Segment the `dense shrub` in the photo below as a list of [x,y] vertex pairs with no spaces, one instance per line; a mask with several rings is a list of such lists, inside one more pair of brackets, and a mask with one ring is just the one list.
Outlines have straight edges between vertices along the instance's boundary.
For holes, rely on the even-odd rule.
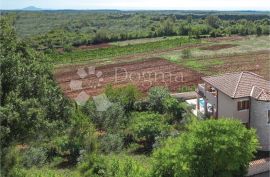
[[1,133],[1,146],[6,147],[13,142],[22,143],[31,139],[37,139],[40,137],[48,137],[59,132],[65,128],[65,124],[69,122],[71,106],[69,100],[65,97],[57,86],[53,79],[52,70],[52,66],[47,61],[49,60],[41,53],[39,53],[30,48],[26,43],[20,41],[16,36],[15,30],[11,25],[11,21],[7,18],[1,18],[0,23],[1,27],[0,38],[0,50],[1,54],[0,59],[1,80],[0,93],[0,106],[1,124],[0,129]]
[[139,100],[138,102],[137,100],[134,104],[134,110],[137,111],[142,112],[149,111],[150,107],[150,103],[149,100]]
[[164,105],[166,114],[170,115],[170,123],[180,123],[180,121],[191,111],[189,111],[187,103],[183,102],[179,102],[176,98],[170,97],[168,98],[166,98],[163,103]]
[[164,100],[170,97],[170,93],[168,89],[164,87],[153,87],[149,90],[148,95],[148,97],[150,105],[149,106],[152,111],[160,113],[164,113],[165,111]]
[[125,156],[103,156],[94,155],[90,156],[87,156],[84,162],[80,164],[80,172],[86,177],[90,176],[93,177],[144,177],[149,176],[149,170],[143,168],[141,164],[129,157]]
[[222,177],[241,177],[245,175],[249,163],[252,159],[258,144],[255,131],[253,130],[246,129],[239,121],[227,119],[221,119],[219,120],[211,120],[196,122],[194,122],[188,126],[188,131],[175,138],[170,138],[167,140],[162,148],[156,150],[153,155],[154,159],[153,172],[153,176],[162,177],[172,176],[179,177],[191,177],[198,176],[213,177],[217,176]]
[[17,148],[12,146],[13,147],[6,148],[2,148],[1,151],[1,163],[0,174],[1,176],[5,176],[9,177],[12,176],[12,172],[18,168],[19,166],[20,168],[21,158],[20,153],[18,149]]
[[22,158],[22,162],[23,166],[29,168],[35,166],[40,167],[44,165],[45,165],[47,158],[47,153],[46,149],[45,149],[41,147],[30,147],[23,151]]
[[117,134],[107,134],[101,137],[99,142],[100,146],[100,150],[104,153],[119,152],[121,151],[124,145],[123,139],[123,135]]
[[130,157],[124,156],[125,157],[114,158],[110,164],[109,171],[109,176],[112,177],[145,177],[149,176],[149,170],[148,170],[141,165],[141,164],[134,160]]
[[79,165],[79,169],[81,173],[84,177],[90,177],[88,176],[95,177],[107,177],[108,175],[108,163],[109,159],[104,156],[99,155],[95,154],[89,154],[91,155],[86,155],[83,159],[83,160]]
[[43,168],[31,168],[29,169],[17,168],[13,170],[11,176],[14,177],[80,177],[80,175],[78,172],[69,170],[62,170],[50,169],[45,167]]
[[133,116],[133,121],[130,126],[130,128],[133,134],[137,139],[139,141],[140,141],[144,142],[144,146],[146,150],[151,150],[152,148],[152,146],[155,142],[155,138],[161,134],[161,133],[166,131],[168,130],[168,126],[166,123],[165,117],[159,114],[147,112],[143,112],[139,113],[135,113],[131,116]]
[[140,98],[141,94],[137,87],[133,85],[129,85],[124,87],[118,88],[114,88],[110,85],[106,87],[105,93],[109,99],[111,101],[115,103],[120,103],[120,105],[122,105],[126,112],[129,112],[133,110],[135,101],[136,101]]
[[99,111],[97,110],[94,102],[92,101],[88,101],[86,105],[84,105],[83,111],[92,119],[93,123],[95,123],[99,129],[105,130],[113,132],[117,131],[125,127],[129,121],[129,116],[126,115],[124,109],[120,104],[121,103],[115,103],[110,106],[106,111]]
[[95,153],[97,148],[97,142],[95,132],[95,128],[88,118],[83,114],[79,111],[76,111],[72,117],[71,126],[67,128],[65,132],[63,132],[62,136],[55,137],[50,144],[50,148],[55,149],[57,155],[63,156],[67,156],[70,163],[76,163],[79,156],[81,155],[82,151],[86,153]]

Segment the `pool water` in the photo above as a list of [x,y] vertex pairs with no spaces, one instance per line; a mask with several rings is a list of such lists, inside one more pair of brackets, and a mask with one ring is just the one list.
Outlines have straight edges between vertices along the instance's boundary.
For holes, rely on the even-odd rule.
[[205,102],[203,98],[200,98],[199,101],[200,107],[203,107]]

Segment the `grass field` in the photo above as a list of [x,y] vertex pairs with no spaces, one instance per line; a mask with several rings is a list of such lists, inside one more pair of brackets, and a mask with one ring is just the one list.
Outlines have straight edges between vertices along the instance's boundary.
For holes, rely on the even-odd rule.
[[56,52],[48,55],[53,63],[58,64],[76,63],[93,60],[110,60],[116,57],[120,57],[126,55],[135,55],[137,54],[150,52],[163,50],[180,47],[186,44],[190,44],[199,43],[199,40],[191,39],[187,37],[183,37],[179,38],[169,38],[169,39],[152,42],[143,43],[139,43],[131,45],[115,46],[111,46],[104,48],[98,48],[82,50],[74,50],[70,52]]
[[173,39],[178,39],[183,37],[180,36],[171,36],[167,37],[163,37],[149,38],[136,39],[123,41],[113,42],[109,43],[109,44],[119,46],[124,46],[128,45],[141,44],[151,42],[163,41]]

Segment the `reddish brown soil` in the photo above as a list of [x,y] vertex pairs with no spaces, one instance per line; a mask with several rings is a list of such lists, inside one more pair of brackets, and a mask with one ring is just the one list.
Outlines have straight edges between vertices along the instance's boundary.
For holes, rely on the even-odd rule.
[[[81,79],[77,73],[78,67],[74,67],[66,68],[62,70],[58,70],[55,74],[55,78],[58,83],[68,97],[72,98],[76,98],[81,91],[85,91],[88,95],[92,96],[100,94],[103,92],[106,85],[110,84],[115,87],[119,87],[124,86],[129,84],[133,84],[137,86],[142,92],[148,91],[150,87],[157,86],[164,86],[168,88],[172,92],[176,91],[180,87],[184,85],[189,86],[199,83],[200,81],[201,74],[198,73],[175,64],[163,59],[157,58],[150,59],[139,61],[101,66],[96,67],[96,72],[102,72],[102,81],[98,81],[99,79],[96,75],[92,74],[85,77]],[[82,89],[76,90],[71,90],[69,85],[71,80],[82,80]],[[85,71],[90,66],[84,66]],[[98,82],[102,85],[98,86]]]
[[229,48],[231,48],[236,46],[238,45],[228,44],[217,44],[219,45],[214,45],[202,47],[199,49],[206,50],[215,50],[213,51],[218,50]]

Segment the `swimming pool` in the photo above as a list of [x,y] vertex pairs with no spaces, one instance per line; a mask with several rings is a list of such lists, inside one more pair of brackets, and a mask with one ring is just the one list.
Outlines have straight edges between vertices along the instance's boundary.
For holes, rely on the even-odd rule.
[[200,98],[199,101],[200,107],[203,107],[205,103],[204,99],[202,98]]

